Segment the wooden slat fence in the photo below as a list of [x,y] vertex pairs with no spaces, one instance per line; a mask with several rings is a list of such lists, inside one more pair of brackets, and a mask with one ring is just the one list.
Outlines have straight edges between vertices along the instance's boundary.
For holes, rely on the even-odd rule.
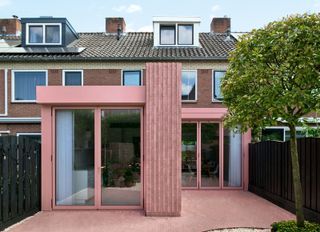
[[[249,191],[261,196],[290,211],[294,213],[295,212],[294,203],[294,196],[292,178],[291,160],[290,151],[290,142],[280,142],[266,141],[249,145]],[[320,138],[303,138],[298,140],[298,149],[300,165],[302,186],[303,190],[304,208],[305,215],[308,220],[313,221],[320,222]]]
[[38,142],[26,137],[4,136],[0,138],[0,230],[1,230],[39,211],[40,209],[40,156],[41,147]]

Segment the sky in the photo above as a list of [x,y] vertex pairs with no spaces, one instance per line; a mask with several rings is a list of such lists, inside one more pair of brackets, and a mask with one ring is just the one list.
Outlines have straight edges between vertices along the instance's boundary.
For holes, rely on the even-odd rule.
[[138,0],[134,1],[124,0],[31,0],[0,0],[0,18],[9,18],[16,14],[19,18],[28,17],[50,16],[59,17],[66,17],[77,32],[103,32],[105,29],[105,17],[124,17],[127,25],[127,31],[152,31],[152,16],[196,16],[201,18],[201,32],[206,32],[210,31],[210,23],[213,17],[222,17],[227,16],[231,18],[231,30],[234,32],[247,32],[253,29],[262,27],[269,22],[280,19],[290,14],[305,13],[312,13],[320,11],[320,0],[162,0],[158,1],[146,0]]

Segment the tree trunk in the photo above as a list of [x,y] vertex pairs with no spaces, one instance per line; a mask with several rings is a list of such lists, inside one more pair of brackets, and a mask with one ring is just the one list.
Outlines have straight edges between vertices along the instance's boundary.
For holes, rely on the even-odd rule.
[[290,145],[291,151],[292,171],[294,190],[295,202],[296,214],[297,226],[300,227],[304,227],[304,220],[303,205],[302,196],[303,196],[301,183],[299,163],[297,146],[296,131],[295,125],[289,124],[290,132]]

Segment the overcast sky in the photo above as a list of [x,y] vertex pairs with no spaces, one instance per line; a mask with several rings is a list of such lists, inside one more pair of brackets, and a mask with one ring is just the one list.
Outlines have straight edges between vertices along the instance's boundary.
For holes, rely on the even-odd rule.
[[231,17],[232,31],[242,32],[261,27],[271,21],[280,19],[285,16],[291,14],[308,12],[309,13],[319,12],[320,8],[320,0],[210,0],[162,0],[158,1],[146,0],[138,0],[134,1],[122,0],[114,0],[112,1],[102,0],[5,0],[0,0],[0,18],[10,18],[13,14],[22,17],[34,17],[45,16],[66,17],[78,32],[83,32],[104,31],[104,17],[119,16],[124,17],[127,25],[127,31],[151,31],[152,16],[197,16],[201,18],[201,31],[205,32],[209,31],[209,27],[212,17],[221,17],[226,16]]

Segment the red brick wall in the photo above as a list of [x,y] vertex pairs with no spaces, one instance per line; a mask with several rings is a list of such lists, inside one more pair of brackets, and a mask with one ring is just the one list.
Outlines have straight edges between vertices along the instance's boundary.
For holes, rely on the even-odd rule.
[[231,19],[229,18],[223,17],[225,18],[213,18],[210,27],[211,25],[211,32],[221,33],[225,33],[229,28],[230,30],[231,24]]
[[21,24],[19,19],[15,19],[11,18],[13,19],[0,19],[0,29],[1,31],[3,25],[4,26],[6,27],[6,34],[15,34],[20,31],[21,31]]
[[16,135],[16,133],[22,133],[20,132],[27,133],[40,133],[41,131],[41,129],[40,124],[0,124],[0,131],[7,131],[9,130],[11,135]]
[[87,69],[85,70],[84,71],[84,85],[121,85],[121,70],[119,69],[96,69],[98,70],[92,69]]

